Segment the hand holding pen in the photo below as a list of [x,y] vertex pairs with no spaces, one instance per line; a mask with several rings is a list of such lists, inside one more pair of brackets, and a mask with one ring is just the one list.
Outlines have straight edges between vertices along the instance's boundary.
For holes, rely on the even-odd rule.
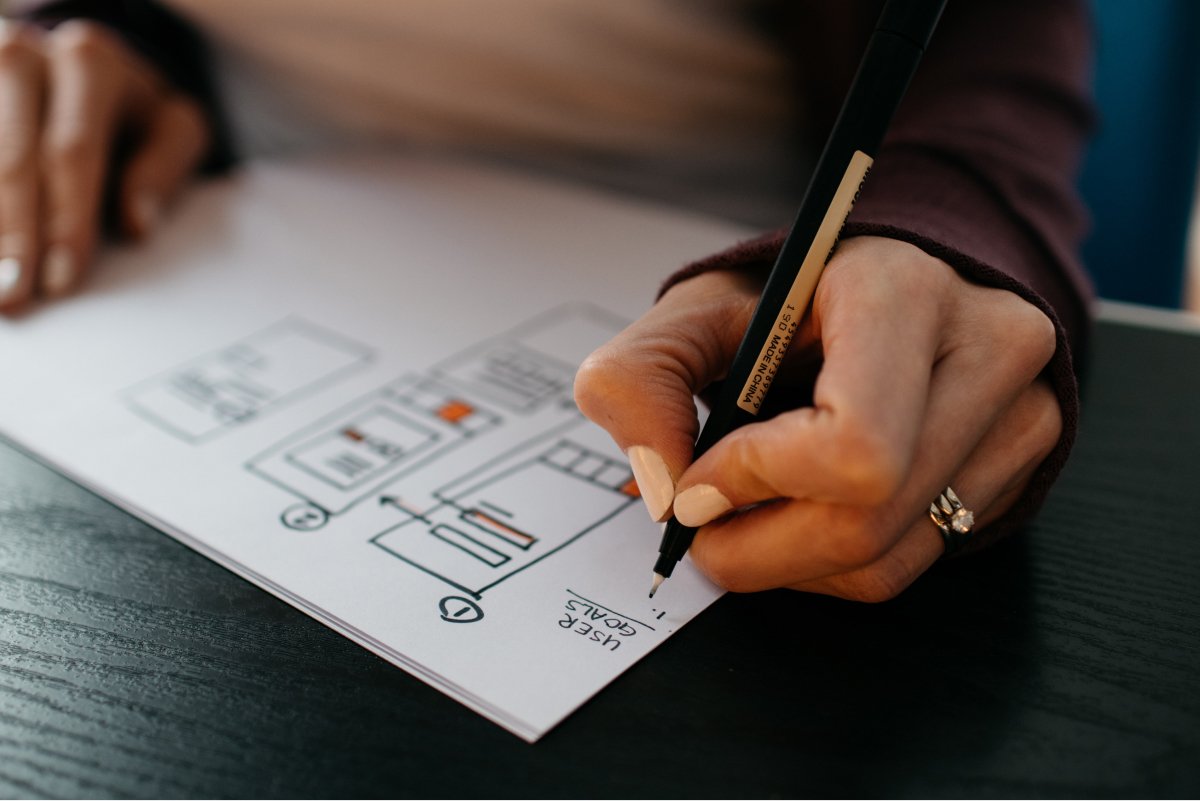
[[[837,248],[838,238],[945,7],[945,0],[891,0],[884,6],[810,181],[804,200],[757,298],[730,290],[679,299],[688,292],[709,292],[715,277],[689,289],[673,288],[654,310],[583,365],[575,390],[582,411],[608,429],[627,452],[653,518],[670,515],[654,567],[651,597],[700,536],[694,560],[720,584],[739,590],[787,586],[869,600],[891,598],[941,556],[968,542],[973,532],[1015,502],[1058,440],[1063,421],[1055,394],[1037,379],[1056,351],[1054,324],[1037,307],[1005,291],[968,285],[949,265],[911,245],[874,236]],[[782,405],[770,388],[787,375],[788,356],[806,329],[809,351],[822,354],[810,390],[791,391]],[[707,421],[699,427],[686,401],[716,381],[721,384]],[[713,330],[712,315],[723,303],[727,326]],[[694,464],[684,472],[686,445],[692,436]],[[835,289],[817,284],[833,268]]]
[[[1012,293],[970,285],[943,262],[908,243],[867,236],[837,247],[837,239],[944,8],[944,0],[892,0],[885,6],[810,182],[799,213],[760,291],[743,278],[712,272],[675,285],[647,315],[584,363],[575,391],[582,411],[607,429],[627,453],[653,518],[668,520],[654,569],[651,597],[690,548],[696,564],[723,587],[746,590],[786,586],[865,600],[888,599],[1014,502],[1057,441],[1062,422],[1056,396],[1036,379],[1056,350],[1055,328],[1041,311]],[[718,381],[722,384],[703,428],[692,413],[691,397]]]
[[673,512],[698,530],[690,551],[692,561],[717,584],[737,592],[786,587],[864,601],[884,600],[898,594],[941,556],[944,545],[928,514],[929,501],[950,484],[974,511],[981,529],[1011,506],[1058,438],[1062,423],[1056,396],[1039,374],[1055,348],[1052,325],[1040,311],[1011,292],[970,284],[943,262],[904,242],[863,236],[843,241],[825,270],[808,320],[800,327],[773,389],[765,420],[739,427],[692,464],[692,446],[699,428],[692,397],[723,377],[760,293],[762,276],[713,271],[677,283],[639,320],[587,359],[576,380],[576,397],[584,414],[605,428],[628,453],[651,516],[662,521]]

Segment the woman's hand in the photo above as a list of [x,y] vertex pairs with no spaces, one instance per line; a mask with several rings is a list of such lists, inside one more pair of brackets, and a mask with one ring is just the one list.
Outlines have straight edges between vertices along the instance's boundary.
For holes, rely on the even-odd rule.
[[675,285],[642,318],[589,357],[576,376],[575,397],[584,414],[606,429],[629,456],[652,518],[665,519],[672,510],[684,524],[700,526],[690,552],[694,563],[718,584],[738,592],[787,587],[871,602],[894,597],[939,558],[945,546],[927,508],[948,484],[975,514],[977,531],[1012,506],[1061,435],[1062,418],[1055,394],[1039,375],[1056,349],[1053,325],[1041,311],[1010,292],[970,284],[945,263],[904,242],[862,236],[841,242],[818,287],[811,315],[801,327],[767,401],[778,413],[734,431],[689,465],[698,426],[691,397],[726,373],[758,298],[760,285],[746,275],[718,272],[703,274]]
[[35,296],[58,296],[71,291],[83,281],[98,240],[105,189],[117,144],[128,145],[131,153],[114,180],[119,228],[124,234],[140,238],[152,229],[161,209],[190,174],[208,145],[209,127],[198,104],[171,92],[156,71],[104,27],[83,21],[66,23],[49,32],[12,23],[0,23],[0,312],[13,312]]

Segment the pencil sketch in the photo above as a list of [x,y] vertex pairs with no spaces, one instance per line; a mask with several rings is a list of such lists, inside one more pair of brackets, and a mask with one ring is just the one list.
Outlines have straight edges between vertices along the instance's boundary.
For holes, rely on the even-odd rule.
[[554,310],[509,332],[455,354],[422,373],[408,374],[300,429],[246,462],[246,470],[294,496],[279,516],[283,526],[298,531],[317,531],[337,518],[378,521],[363,510],[385,508],[398,519],[372,531],[368,542],[383,553],[462,594],[444,597],[438,606],[441,619],[457,624],[482,619],[482,593],[544,559],[615,516],[639,497],[628,463],[606,435],[581,417],[570,394],[576,367],[588,352],[618,331],[624,322],[590,305],[576,304]]
[[217,351],[193,360],[132,387],[122,394],[129,410],[169,434],[197,445],[297,398],[330,385],[372,360],[372,349],[294,316],[253,334]]
[[406,519],[371,538],[371,542],[405,562],[454,587],[476,600],[487,590],[550,555],[612,518],[639,497],[630,469],[620,454],[611,454],[594,427],[584,425],[548,442],[525,443],[496,461],[433,492],[436,504],[428,510],[416,509],[386,495],[382,502],[391,503]]
[[503,418],[477,402],[467,402],[457,390],[431,378],[409,375],[355,401],[298,432],[249,461],[247,469],[299,497],[302,502],[287,509],[282,518],[287,526],[309,531],[319,526],[315,522],[346,511],[381,490],[384,486],[416,470],[433,459],[500,424]]

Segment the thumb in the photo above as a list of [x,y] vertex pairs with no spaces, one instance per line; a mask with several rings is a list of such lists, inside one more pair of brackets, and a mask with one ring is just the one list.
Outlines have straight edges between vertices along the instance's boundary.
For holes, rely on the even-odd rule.
[[651,519],[662,521],[669,515],[676,481],[691,462],[694,442],[699,428],[694,395],[725,375],[759,294],[754,279],[734,273],[714,272],[697,276],[672,287],[651,310],[583,361],[575,380],[575,400],[584,415],[605,429],[627,455]]
[[196,102],[181,96],[173,96],[165,99],[151,112],[140,144],[125,166],[120,191],[120,224],[122,232],[138,240],[150,234],[158,222],[163,206],[175,196],[192,173],[208,146],[210,130],[202,112]]

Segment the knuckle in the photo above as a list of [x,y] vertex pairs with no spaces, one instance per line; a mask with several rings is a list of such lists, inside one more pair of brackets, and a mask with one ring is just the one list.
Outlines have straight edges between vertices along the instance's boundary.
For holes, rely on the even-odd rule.
[[772,458],[765,452],[768,446],[767,437],[755,436],[752,424],[726,435],[720,446],[724,451],[723,460],[726,464],[736,465],[739,472],[745,476],[754,476],[767,485],[767,490],[774,495],[785,498],[789,494],[785,477],[770,469]]
[[18,31],[0,34],[0,69],[18,72],[25,72],[36,69],[41,65],[41,54],[36,44],[27,36]]
[[121,50],[117,37],[99,24],[83,20],[67,20],[53,31],[51,39],[55,53],[60,56],[90,63],[112,60]]
[[174,96],[165,102],[162,112],[170,121],[174,125],[182,129],[189,129],[195,131],[203,131],[207,129],[207,122],[202,109],[197,102],[188,97],[182,96]]
[[15,187],[28,183],[34,177],[33,164],[35,149],[26,137],[13,136],[0,141],[0,185],[7,187]]
[[860,517],[851,528],[855,534],[841,538],[844,545],[842,553],[845,569],[836,579],[837,594],[847,599],[870,603],[878,603],[892,600],[908,588],[924,568],[899,554],[895,544],[898,540],[893,537],[879,535],[881,531],[903,528],[905,524],[891,516],[868,514]]
[[886,538],[879,536],[865,518],[852,522],[846,535],[840,538],[833,555],[835,560],[847,569],[859,569],[877,562],[887,554],[891,547],[890,541]]
[[955,281],[961,280],[956,273],[941,260],[929,255],[914,246],[910,246],[913,252],[910,259],[903,262],[908,269],[896,270],[895,275],[900,290],[909,298],[916,302],[943,296]]
[[[897,240],[872,237],[856,237],[845,241],[834,253],[840,257],[836,272],[831,261],[828,279],[823,279],[816,291],[830,281],[830,289],[840,289],[857,303],[867,291],[879,293],[874,301],[883,304],[894,304],[898,297],[913,303],[925,303],[944,294],[957,275],[946,263],[914,245]],[[885,280],[878,280],[881,263],[886,265]]]
[[848,599],[866,603],[881,603],[895,599],[911,585],[912,577],[906,572],[891,564],[875,569],[865,570],[847,581],[845,594]]
[[693,563],[713,584],[726,591],[740,593],[757,591],[765,588],[751,582],[744,570],[740,569],[738,562],[729,550],[714,546],[714,538],[704,538],[698,537],[688,552]]
[[[819,497],[858,507],[876,506],[892,498],[907,480],[910,455],[886,433],[872,423],[853,422],[844,414],[827,443],[821,450],[822,488]],[[754,476],[776,497],[800,497],[812,494],[812,486],[807,478],[780,466],[788,461],[790,448],[804,449],[807,439],[801,429],[805,424],[802,418],[784,412],[769,422],[771,434],[756,424],[741,428],[721,441],[728,463],[737,464],[743,473]]]
[[81,172],[101,161],[102,155],[96,143],[88,137],[77,135],[53,137],[45,146],[45,159],[48,165],[72,172]]
[[839,485],[844,488],[847,497],[862,505],[873,505],[885,502],[899,490],[907,476],[908,463],[897,447],[885,433],[867,424],[850,422],[837,434],[835,451],[837,458],[831,465]]
[[56,167],[77,173],[83,169],[97,158],[96,148],[90,144],[88,140],[72,138],[51,142],[47,148],[46,157],[48,162]]
[[210,139],[210,129],[208,120],[199,104],[190,98],[176,97],[167,102],[162,111],[172,129],[178,133],[177,140],[191,145],[191,149],[197,157],[208,147]]
[[1053,323],[1049,317],[1031,304],[1025,303],[1022,307],[1018,324],[1021,335],[1021,344],[1038,372],[1051,360],[1057,348],[1057,334]]
[[1005,352],[1015,371],[1027,380],[1032,380],[1050,361],[1057,349],[1057,333],[1054,325],[1048,316],[1035,306],[1014,294],[1006,292],[1006,303],[994,322],[999,340],[1007,342],[1009,346]]
[[1042,382],[1035,382],[1026,393],[1028,423],[1023,427],[1030,442],[1030,446],[1039,459],[1047,456],[1061,438],[1063,430],[1063,420],[1057,397],[1049,386]]

